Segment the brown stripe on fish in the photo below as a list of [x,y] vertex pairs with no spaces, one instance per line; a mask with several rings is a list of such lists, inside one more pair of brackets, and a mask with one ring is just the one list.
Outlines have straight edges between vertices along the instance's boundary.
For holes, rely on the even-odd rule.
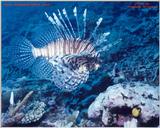
[[52,57],[61,55],[59,56],[61,56],[69,54],[78,54],[86,51],[88,53],[96,54],[96,52],[94,48],[90,42],[85,40],[75,39],[66,40],[62,38],[58,39],[56,41],[52,42],[45,46],[41,48],[37,48],[33,47],[32,50],[33,55],[35,58],[41,56],[49,58]]

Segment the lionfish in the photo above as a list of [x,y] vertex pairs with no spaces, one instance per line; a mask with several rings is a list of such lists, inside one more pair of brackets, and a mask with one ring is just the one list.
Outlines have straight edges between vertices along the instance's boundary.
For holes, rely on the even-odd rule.
[[109,32],[102,34],[101,38],[94,39],[96,32],[101,23],[104,18],[99,18],[93,31],[87,38],[86,36],[87,32],[86,27],[87,29],[86,19],[87,13],[87,9],[85,9],[83,15],[82,30],[80,30],[80,26],[78,18],[77,8],[76,7],[72,10],[75,18],[75,24],[73,25],[70,20],[65,9],[64,8],[61,12],[58,8],[58,16],[55,12],[51,17],[45,12],[46,17],[51,23],[51,24],[48,30],[43,32],[43,33],[36,36],[34,41],[30,41],[24,37],[19,37],[14,44],[12,51],[12,58],[15,65],[16,66],[23,69],[31,69],[32,73],[38,77],[45,79],[49,79],[54,82],[57,87],[65,91],[71,91],[77,88],[81,84],[86,82],[89,77],[90,72],[99,68],[100,64],[100,56],[99,51],[96,51],[96,44],[104,41],[105,37],[109,35]]

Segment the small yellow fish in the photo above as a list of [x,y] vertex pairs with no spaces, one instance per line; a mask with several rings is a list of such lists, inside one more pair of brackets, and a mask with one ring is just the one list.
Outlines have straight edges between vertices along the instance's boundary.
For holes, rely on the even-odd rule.
[[132,110],[132,116],[135,117],[139,117],[141,113],[141,109],[137,107],[134,107]]

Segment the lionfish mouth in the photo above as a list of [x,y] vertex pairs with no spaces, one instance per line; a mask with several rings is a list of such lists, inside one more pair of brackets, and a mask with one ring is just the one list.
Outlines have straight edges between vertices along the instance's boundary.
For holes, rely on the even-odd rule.
[[[103,33],[100,39],[96,37],[97,30],[101,23],[104,18],[99,18],[97,22],[96,21],[96,26],[91,34],[86,38],[87,14],[87,9],[84,10],[83,16],[83,20],[82,24],[79,24],[79,20],[77,10],[76,6],[73,11],[76,23],[77,24],[73,25],[68,17],[66,10],[64,8],[62,11],[58,10],[58,16],[53,12],[53,16],[49,16],[45,11],[45,15],[52,24],[47,31],[43,31],[42,34],[37,34],[34,40],[30,42],[30,41],[23,37],[16,40],[12,50],[13,62],[16,66],[21,68],[26,69],[31,67],[32,73],[41,78],[49,79],[53,81],[57,87],[66,91],[71,91],[77,88],[81,84],[86,82],[89,77],[89,73],[93,70],[97,70],[100,66],[99,61],[99,52],[95,50],[97,45],[101,44],[106,39],[104,38],[110,34],[108,33]],[[83,29],[81,31],[80,29],[83,25]]]

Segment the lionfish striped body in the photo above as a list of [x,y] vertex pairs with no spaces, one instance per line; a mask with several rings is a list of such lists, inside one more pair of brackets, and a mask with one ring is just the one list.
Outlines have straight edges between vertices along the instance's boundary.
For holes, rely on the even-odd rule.
[[32,73],[41,78],[49,79],[53,81],[57,87],[66,91],[71,91],[77,88],[81,84],[87,81],[90,71],[98,68],[99,64],[99,55],[95,48],[93,41],[91,41],[92,37],[96,34],[97,29],[102,21],[102,18],[99,18],[96,24],[97,24],[91,35],[87,38],[85,38],[86,34],[86,19],[87,9],[84,10],[83,19],[83,30],[80,31],[79,22],[77,15],[77,11],[76,6],[73,11],[76,21],[76,32],[73,26],[68,17],[66,10],[64,8],[61,13],[58,9],[58,16],[53,12],[53,17],[49,16],[45,11],[45,14],[48,19],[53,25],[46,31],[40,35],[35,37],[35,40],[30,42],[30,41],[23,37],[18,39],[12,48],[13,61],[15,65],[21,68],[26,69],[31,67]]

